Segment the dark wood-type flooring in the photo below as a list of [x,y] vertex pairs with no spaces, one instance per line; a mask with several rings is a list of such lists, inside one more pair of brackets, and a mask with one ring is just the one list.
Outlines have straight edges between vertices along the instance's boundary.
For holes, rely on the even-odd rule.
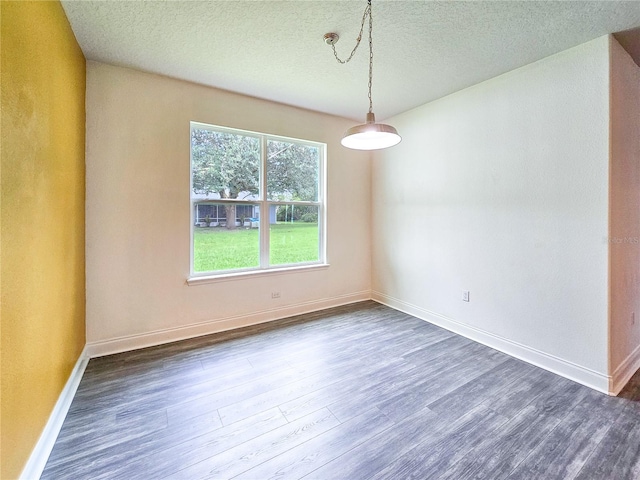
[[46,479],[270,479],[493,479],[640,479],[640,373],[635,376],[620,397],[612,398],[415,318],[371,301],[291,318],[249,328],[91,360],[87,368],[42,477]]

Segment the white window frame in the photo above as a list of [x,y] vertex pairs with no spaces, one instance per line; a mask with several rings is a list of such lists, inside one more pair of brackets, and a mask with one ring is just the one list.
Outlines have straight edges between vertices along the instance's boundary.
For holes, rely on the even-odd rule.
[[[230,277],[266,274],[274,274],[328,267],[326,252],[327,211],[326,206],[326,144],[318,142],[274,135],[190,121],[189,140],[190,161],[189,166],[190,244],[190,274],[187,280],[188,285],[210,282]],[[195,221],[194,214],[196,202],[193,198],[193,150],[191,146],[192,133],[194,129],[200,130],[204,129],[219,132],[256,137],[260,139],[261,152],[260,167],[260,193],[258,199],[242,200],[215,199],[210,202],[221,205],[234,203],[238,205],[259,205],[260,210],[259,231],[260,238],[259,243],[260,263],[259,267],[253,267],[216,271],[194,272],[194,243]],[[319,158],[318,173],[319,181],[317,201],[279,201],[267,200],[267,142],[270,140],[313,146],[319,149]],[[318,207],[318,261],[287,264],[269,265],[270,233],[270,205],[298,205],[305,206],[312,205]]]

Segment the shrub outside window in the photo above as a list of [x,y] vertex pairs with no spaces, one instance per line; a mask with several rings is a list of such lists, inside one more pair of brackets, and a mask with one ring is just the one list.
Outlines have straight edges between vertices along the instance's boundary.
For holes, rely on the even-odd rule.
[[191,122],[191,276],[224,274],[254,270],[258,271],[325,263],[325,197],[324,193],[325,163],[325,145],[320,143],[274,136]]

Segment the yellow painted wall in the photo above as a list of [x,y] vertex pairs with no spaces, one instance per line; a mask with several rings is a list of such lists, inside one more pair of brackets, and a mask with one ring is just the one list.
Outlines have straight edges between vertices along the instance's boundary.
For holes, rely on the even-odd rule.
[[0,5],[1,27],[1,223],[0,269],[1,273],[1,456],[0,479],[18,478],[85,344],[84,178],[85,120],[85,60],[59,2],[13,2],[1,1]]

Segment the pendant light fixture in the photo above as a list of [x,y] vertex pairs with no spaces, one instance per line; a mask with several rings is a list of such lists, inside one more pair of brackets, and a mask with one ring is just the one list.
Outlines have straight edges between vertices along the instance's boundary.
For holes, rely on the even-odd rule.
[[375,116],[373,112],[372,94],[373,58],[372,33],[373,23],[371,5],[371,0],[368,0],[362,19],[361,29],[356,44],[349,57],[345,60],[341,60],[338,56],[336,51],[335,44],[340,37],[335,33],[328,33],[324,35],[325,42],[332,47],[334,55],[337,61],[342,64],[348,63],[354,55],[361,41],[365,23],[367,16],[369,20],[369,65],[368,88],[369,110],[366,116],[366,120],[364,124],[357,125],[347,130],[341,141],[342,145],[348,148],[362,150],[373,150],[385,148],[393,146],[400,142],[401,138],[396,129],[392,126],[375,122]]

